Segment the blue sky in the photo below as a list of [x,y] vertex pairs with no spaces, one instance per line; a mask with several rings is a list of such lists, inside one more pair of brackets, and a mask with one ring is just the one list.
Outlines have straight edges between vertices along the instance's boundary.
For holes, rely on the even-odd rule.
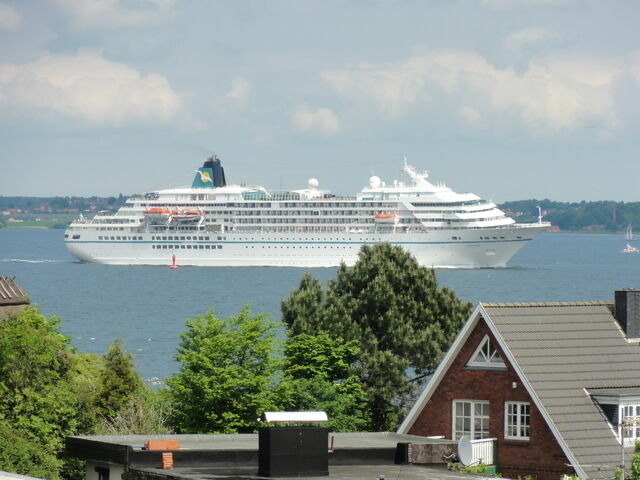
[[212,152],[221,157],[229,183],[261,184],[272,189],[304,187],[311,176],[335,194],[355,194],[375,174],[387,181],[399,178],[403,158],[458,191],[470,191],[496,201],[532,198],[640,201],[640,2],[585,0],[325,0],[321,1],[105,0],[0,0],[0,195],[117,195],[190,184],[194,172]]

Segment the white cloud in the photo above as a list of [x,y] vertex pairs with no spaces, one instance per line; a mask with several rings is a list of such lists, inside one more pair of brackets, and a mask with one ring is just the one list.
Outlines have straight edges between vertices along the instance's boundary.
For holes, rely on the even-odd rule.
[[475,126],[479,126],[481,122],[481,117],[477,110],[471,107],[467,106],[462,106],[459,112],[461,117],[467,122],[471,125]]
[[103,28],[136,27],[157,23],[163,19],[173,4],[175,0],[134,0],[125,3],[121,0],[51,0],[71,17],[75,26],[82,28]]
[[317,132],[325,136],[331,136],[337,134],[340,128],[340,121],[336,114],[331,110],[327,108],[320,108],[315,111],[311,111],[307,106],[299,106],[293,114],[293,123],[299,130],[307,132]]
[[232,88],[224,97],[225,103],[231,104],[240,109],[244,109],[248,104],[251,92],[251,85],[245,78],[238,76],[232,80]]
[[634,78],[636,82],[640,84],[640,50],[638,50],[629,55],[629,69],[631,74]]
[[490,8],[498,10],[510,10],[529,7],[556,7],[570,5],[575,3],[575,0],[482,0],[482,4]]
[[413,57],[403,62],[375,65],[362,65],[347,69],[325,72],[322,77],[336,90],[345,103],[367,109],[373,105],[389,122],[413,113],[432,113],[444,119],[450,111],[456,113],[472,123],[482,120],[497,125],[519,123],[535,133],[580,128],[586,123],[596,122],[606,128],[616,128],[620,126],[614,110],[613,83],[622,72],[615,64],[593,60],[548,59],[530,63],[526,71],[518,73],[509,68],[497,68],[476,53],[461,51],[440,51]]
[[20,25],[21,21],[21,15],[18,13],[9,5],[0,3],[0,30],[13,31],[17,30]]
[[505,37],[502,42],[503,46],[508,52],[517,53],[525,49],[552,42],[561,38],[557,33],[541,28],[528,28],[519,31],[513,32]]
[[176,115],[180,108],[181,99],[163,76],[153,73],[144,76],[129,66],[109,61],[93,54],[80,54],[72,56],[58,55],[46,56],[32,63],[20,65],[8,64],[0,66],[0,111],[20,112],[33,116],[62,116],[79,118],[96,125],[121,125],[125,123],[159,123],[167,121]]

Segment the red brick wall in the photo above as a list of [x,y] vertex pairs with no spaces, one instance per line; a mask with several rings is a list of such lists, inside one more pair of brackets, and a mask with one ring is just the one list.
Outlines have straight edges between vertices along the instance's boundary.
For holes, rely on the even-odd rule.
[[[446,438],[452,438],[452,403],[453,399],[466,400],[488,400],[490,404],[489,433],[490,437],[498,439],[498,464],[504,477],[513,478],[533,475],[542,480],[558,480],[563,473],[573,473],[572,469],[566,466],[568,461],[550,430],[483,320],[481,319],[412,427],[408,433],[422,435],[442,435]],[[531,432],[529,441],[515,440],[504,440],[504,405],[505,401],[521,401],[530,403],[530,420]],[[464,368],[475,350],[485,335],[489,335],[494,347],[496,347],[507,367],[507,371],[468,369]],[[512,388],[515,381],[517,388]]]

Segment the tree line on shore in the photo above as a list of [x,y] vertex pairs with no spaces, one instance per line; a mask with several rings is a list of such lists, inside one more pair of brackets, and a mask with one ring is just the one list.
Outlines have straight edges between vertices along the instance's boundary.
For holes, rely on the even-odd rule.
[[[538,217],[538,205],[544,213],[544,220],[564,231],[593,231],[620,232],[625,230],[629,224],[640,226],[640,202],[593,201],[569,202],[559,202],[546,199],[530,199],[504,202],[498,206],[520,222],[536,222]],[[95,212],[103,210],[114,211],[124,204],[126,197],[121,194],[117,197],[0,197],[0,211],[19,210],[24,213],[35,213],[44,211],[52,213],[87,212]],[[66,228],[68,221],[56,224],[55,228]],[[2,218],[0,218],[0,228],[2,225]]]
[[520,222],[536,222],[538,217],[538,205],[542,210],[545,220],[565,231],[602,231],[612,233],[625,231],[629,224],[636,225],[640,228],[640,202],[589,201],[573,202],[557,202],[546,199],[542,200],[531,199],[501,203],[500,208],[514,216]]
[[265,410],[326,410],[330,419],[329,428],[334,431],[394,431],[429,374],[433,372],[470,312],[471,304],[460,301],[452,290],[438,286],[434,270],[419,266],[413,257],[398,247],[384,244],[363,248],[354,267],[341,266],[325,288],[309,274],[303,275],[299,285],[281,302],[282,322],[251,312],[248,306],[225,319],[218,318],[213,309],[187,320],[176,354],[180,369],[166,380],[166,386],[154,390],[145,385],[120,340],[111,344],[104,355],[78,353],[70,344],[70,339],[60,333],[60,320],[55,317],[45,318],[34,306],[0,321],[0,469],[50,479],[83,478],[83,467],[78,461],[63,457],[64,438],[69,435],[255,432],[261,424],[257,419]]

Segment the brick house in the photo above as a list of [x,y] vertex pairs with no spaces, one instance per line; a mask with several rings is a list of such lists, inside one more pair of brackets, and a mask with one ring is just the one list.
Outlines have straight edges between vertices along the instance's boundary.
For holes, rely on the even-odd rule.
[[576,473],[582,478],[612,478],[623,454],[628,467],[633,445],[640,437],[640,423],[632,423],[640,417],[640,291],[633,290],[616,291],[616,304],[599,302],[510,304],[478,304],[428,384],[399,428],[398,433],[443,437],[458,440],[464,435],[472,439],[497,438],[497,464],[504,476],[514,478],[532,475],[541,480],[559,480],[562,474]]

